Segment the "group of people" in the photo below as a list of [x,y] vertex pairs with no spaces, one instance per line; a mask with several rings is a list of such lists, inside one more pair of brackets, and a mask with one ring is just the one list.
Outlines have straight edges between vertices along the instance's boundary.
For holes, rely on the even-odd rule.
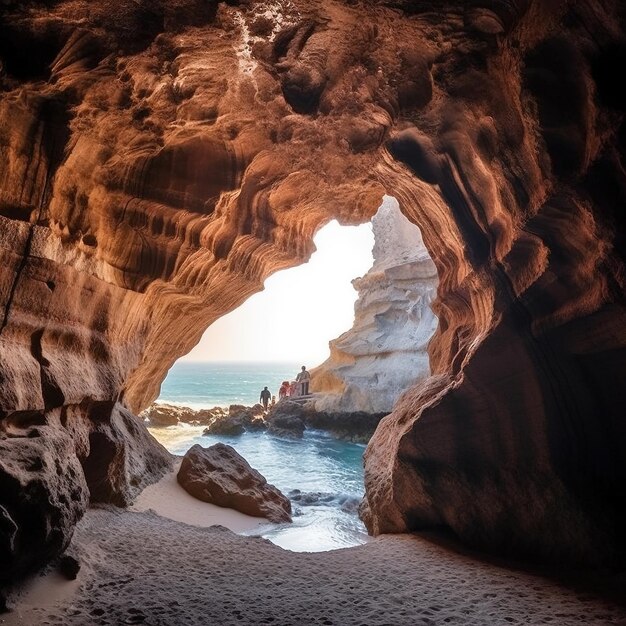
[[[297,376],[295,381],[283,381],[279,390],[279,400],[287,397],[302,396],[309,395],[310,374],[303,364]],[[275,401],[275,396],[274,398],[266,385],[260,395],[260,400],[266,411],[271,400],[273,405]]]

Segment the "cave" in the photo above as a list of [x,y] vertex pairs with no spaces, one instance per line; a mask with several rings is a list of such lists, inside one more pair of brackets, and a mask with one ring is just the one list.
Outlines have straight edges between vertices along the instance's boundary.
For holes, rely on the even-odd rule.
[[[365,496],[359,512],[372,536],[386,536],[362,554],[378,555],[401,581],[417,558],[411,532],[445,531],[468,550],[555,567],[623,569],[625,560],[626,366],[624,100],[617,86],[625,48],[624,6],[612,1],[472,0],[434,3],[427,0],[223,2],[193,0],[7,1],[0,12],[0,584],[12,583],[60,557],[90,505],[125,507],[171,468],[171,459],[136,416],[154,400],[169,367],[196,344],[207,327],[261,289],[266,276],[309,259],[314,233],[325,223],[359,224],[371,220],[386,195],[396,198],[402,216],[418,226],[439,280],[432,306],[438,326],[427,347],[430,373],[406,391],[377,428],[365,452]],[[315,603],[310,623],[333,623],[329,613],[346,623],[362,623],[342,612],[340,592],[329,608]],[[392,623],[430,619],[416,594]],[[333,555],[306,563],[338,574],[346,562]],[[117,513],[102,513],[121,538],[133,533]],[[295,615],[279,613],[243,617],[253,624],[271,618],[293,624]],[[287,564],[265,545],[255,544],[267,564]],[[250,556],[248,544],[224,537],[233,551]],[[111,621],[98,612],[100,623],[122,622],[111,606]],[[392,593],[363,574],[379,595]],[[295,565],[293,585],[307,582]],[[177,534],[173,526],[162,526],[163,537]],[[242,622],[231,612],[220,623]],[[363,586],[363,603],[373,595]]]

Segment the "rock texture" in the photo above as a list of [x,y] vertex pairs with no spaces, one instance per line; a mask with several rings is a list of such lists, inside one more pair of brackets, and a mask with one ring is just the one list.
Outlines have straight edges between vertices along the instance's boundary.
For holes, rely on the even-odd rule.
[[[381,425],[367,450],[365,519],[374,534],[443,525],[474,545],[539,558],[610,563],[626,554],[623,484],[626,480],[626,369],[624,103],[620,80],[625,55],[623,5],[613,1],[474,0],[470,2],[298,0],[215,3],[197,0],[3,1],[0,19],[0,421],[2,430],[40,428],[45,435],[34,457],[50,459],[35,479],[41,494],[26,521],[19,495],[31,472],[24,436],[3,439],[0,542],[3,576],[19,570],[3,564],[43,560],[65,544],[86,500],[86,487],[113,475],[95,463],[101,441],[118,477],[133,480],[125,452],[149,445],[142,428],[122,411],[138,412],[150,405],[169,366],[196,343],[206,326],[260,288],[269,273],[305,261],[313,250],[312,235],[328,219],[354,224],[371,219],[386,193],[398,199],[402,213],[419,227],[440,279],[433,308],[440,324],[428,348],[433,377],[412,390]],[[47,474],[57,462],[75,468],[76,477]],[[123,493],[118,481],[96,493]]]
[[44,413],[13,413],[0,421],[0,583],[21,575],[65,549],[71,538],[74,525],[84,513],[89,502],[107,502],[122,506],[128,505],[143,488],[165,473],[171,467],[171,458],[168,452],[149,435],[141,423],[125,409],[119,406],[96,406],[69,407]]
[[221,407],[215,407],[208,409],[193,409],[188,407],[168,404],[164,403],[153,403],[150,407],[141,413],[139,416],[149,420],[149,425],[155,427],[160,427],[175,426],[181,422],[193,425],[207,425],[228,415],[228,411]]
[[353,284],[359,295],[355,308],[355,320],[352,328],[337,339],[330,342],[330,358],[312,373],[311,387],[316,392],[315,407],[319,412],[389,413],[402,392],[430,374],[427,346],[437,326],[437,320],[431,308],[437,285],[437,272],[424,244],[419,229],[402,214],[395,198],[387,197],[372,220],[375,241],[373,250],[374,264],[365,276],[354,280]]
[[219,443],[205,449],[196,444],[185,454],[177,475],[178,483],[191,495],[205,502],[233,509],[254,517],[264,517],[273,522],[291,522],[291,503],[276,487],[267,483],[266,479],[230,446]]

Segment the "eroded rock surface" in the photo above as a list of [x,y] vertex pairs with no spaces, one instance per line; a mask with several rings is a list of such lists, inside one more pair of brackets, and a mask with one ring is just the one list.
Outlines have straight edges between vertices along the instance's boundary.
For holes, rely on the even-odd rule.
[[230,446],[220,443],[204,448],[196,444],[184,455],[177,477],[179,484],[191,495],[205,502],[233,509],[254,517],[264,517],[273,522],[291,522],[291,505],[289,499],[273,486],[240,455]]
[[387,198],[372,220],[375,241],[373,250],[374,264],[365,276],[354,280],[353,284],[359,295],[355,308],[355,320],[351,329],[330,343],[330,358],[312,372],[311,388],[315,390],[315,408],[320,412],[385,414],[390,412],[401,393],[430,374],[427,346],[437,326],[437,321],[431,307],[437,287],[436,269],[427,251],[418,228],[403,216],[395,199]]
[[[3,432],[19,419],[22,429],[47,426],[44,448],[53,466],[73,446],[81,467],[102,441],[112,460],[149,441],[114,408],[136,413],[150,405],[170,364],[195,344],[207,326],[260,288],[269,273],[306,261],[313,249],[312,235],[328,219],[354,224],[371,219],[386,192],[398,199],[402,213],[419,227],[440,279],[432,308],[440,324],[428,348],[433,377],[415,387],[382,423],[367,450],[365,517],[371,532],[398,532],[435,525],[449,526],[460,538],[484,548],[561,561],[610,562],[625,556],[626,372],[624,101],[620,81],[625,54],[623,5],[617,2],[511,1],[473,2],[296,0],[273,2],[159,2],[62,0],[52,3],[8,1],[0,14],[0,415]],[[43,477],[41,503],[26,527],[17,511],[18,482],[3,481],[0,546],[27,562],[46,558],[67,542],[91,481],[78,473],[71,485]],[[77,491],[77,505],[60,499],[57,513],[45,504],[67,489]],[[7,438],[3,458],[20,458],[18,438]],[[60,537],[39,532],[56,513]],[[40,556],[14,537],[31,531]],[[113,475],[132,480],[133,472],[118,461]],[[96,486],[110,471],[91,465]],[[116,479],[102,493],[124,494]]]

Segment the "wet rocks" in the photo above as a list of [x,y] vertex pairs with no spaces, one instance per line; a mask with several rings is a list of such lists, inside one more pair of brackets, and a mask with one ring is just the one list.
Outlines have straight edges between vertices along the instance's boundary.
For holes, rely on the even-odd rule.
[[242,419],[238,417],[231,417],[229,416],[222,419],[213,421],[208,427],[203,430],[203,435],[241,435],[246,431]]
[[217,407],[206,409],[195,410],[188,407],[184,407],[161,403],[154,403],[141,415],[149,420],[151,426],[162,427],[176,425],[179,423],[184,423],[192,425],[208,425],[217,419],[224,417],[227,413],[223,408]]
[[178,482],[188,493],[200,500],[220,506],[234,509],[251,516],[264,517],[273,522],[291,522],[291,503],[276,487],[267,483],[266,479],[230,446],[219,443],[207,448],[195,444],[185,455],[177,475]]
[[280,415],[270,419],[268,427],[268,433],[275,436],[282,437],[289,437],[302,438],[306,427],[303,421],[299,417],[286,415]]
[[183,408],[165,404],[153,404],[150,408],[145,411],[143,415],[148,418],[151,426],[163,427],[176,425],[181,421],[187,421],[182,417],[185,413]]
[[259,404],[249,407],[242,405],[230,405],[228,412],[217,415],[203,432],[203,435],[240,435],[247,431],[253,431],[264,430],[267,426],[264,419],[264,408]]
[[273,407],[269,412],[267,416],[268,428],[268,433],[276,436],[301,438],[306,428],[304,421],[304,417],[307,411],[300,403],[287,400],[282,400]]
[[308,411],[305,417],[306,427],[325,431],[331,434],[338,439],[355,443],[367,443],[374,433],[381,420],[385,417],[386,413],[371,413],[362,411],[356,412],[340,412]]

